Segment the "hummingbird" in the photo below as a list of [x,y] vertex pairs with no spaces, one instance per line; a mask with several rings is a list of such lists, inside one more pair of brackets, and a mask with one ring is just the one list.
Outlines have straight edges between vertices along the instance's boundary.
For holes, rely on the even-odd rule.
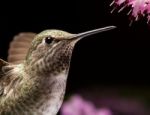
[[7,62],[1,59],[0,60],[0,115],[56,115],[58,112],[62,104],[64,98],[66,86],[67,79],[69,71],[72,53],[75,45],[81,39],[91,35],[110,30],[116,28],[115,26],[107,26],[107,27],[96,29],[89,31],[84,32],[77,34],[72,34],[68,32],[60,30],[52,29],[43,31],[39,34],[31,33],[21,33],[15,36],[13,40],[10,44],[10,47],[8,53],[8,60]]

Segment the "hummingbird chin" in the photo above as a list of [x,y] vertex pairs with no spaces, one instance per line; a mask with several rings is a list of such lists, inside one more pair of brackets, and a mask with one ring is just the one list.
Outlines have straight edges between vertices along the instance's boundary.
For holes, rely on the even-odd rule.
[[16,36],[12,42],[11,42],[9,51],[8,62],[4,61],[5,60],[0,59],[0,115],[56,115],[62,104],[65,92],[66,87],[66,83],[73,49],[76,43],[81,39],[90,35],[94,34],[113,29],[116,27],[114,26],[110,26],[101,28],[81,33],[77,34],[72,34],[64,31],[58,30],[47,30],[42,32],[38,34],[30,33],[22,33]]

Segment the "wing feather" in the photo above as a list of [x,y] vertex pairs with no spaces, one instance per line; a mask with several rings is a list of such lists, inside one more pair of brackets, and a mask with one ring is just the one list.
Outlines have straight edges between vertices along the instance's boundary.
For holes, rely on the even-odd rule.
[[24,60],[26,56],[32,41],[34,38],[36,34],[34,33],[29,32],[27,33],[21,33],[14,37],[13,41],[10,43],[10,46],[8,52],[8,61],[9,63],[18,64],[24,61]]

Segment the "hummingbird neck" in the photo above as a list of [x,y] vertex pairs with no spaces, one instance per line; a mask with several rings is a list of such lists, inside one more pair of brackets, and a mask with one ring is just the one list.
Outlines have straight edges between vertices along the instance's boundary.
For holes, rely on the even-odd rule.
[[[40,60],[37,64],[39,65],[34,65],[36,68],[36,70],[29,73],[29,77],[34,80],[32,84],[37,85],[32,87],[33,91],[30,95],[32,95],[33,96],[29,98],[33,99],[38,98],[37,102],[33,105],[40,111],[42,111],[43,112],[39,115],[46,115],[51,113],[51,115],[56,115],[62,103],[64,97],[66,86],[67,78],[69,69],[69,65],[67,63],[67,67],[66,65],[60,65],[62,64],[60,62],[58,65],[58,63],[53,66],[54,63],[49,64],[51,65],[46,65],[44,61],[45,60]],[[53,67],[53,68],[51,67],[52,65]],[[57,70],[55,69],[58,68]],[[60,67],[61,66],[61,69]],[[48,68],[50,69],[47,69]]]

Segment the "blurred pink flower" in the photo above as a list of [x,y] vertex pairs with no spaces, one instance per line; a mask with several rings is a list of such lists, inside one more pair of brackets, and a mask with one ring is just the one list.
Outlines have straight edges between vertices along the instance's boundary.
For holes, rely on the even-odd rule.
[[61,115],[112,115],[111,111],[110,110],[106,108],[102,108],[98,109],[95,107],[94,106],[92,103],[86,100],[85,100],[81,97],[77,95],[74,96],[68,101],[63,104],[61,111]]
[[128,7],[132,8],[131,9],[128,14],[131,14],[132,16],[132,18],[133,16],[136,22],[142,15],[142,17],[146,16],[148,21],[146,22],[149,22],[150,20],[150,0],[114,0],[111,4],[111,5],[115,5],[116,7],[114,8],[118,7],[122,7],[121,8],[118,12],[122,11],[124,8]]
[[102,108],[97,111],[97,115],[112,115],[112,113],[109,109],[105,108]]

